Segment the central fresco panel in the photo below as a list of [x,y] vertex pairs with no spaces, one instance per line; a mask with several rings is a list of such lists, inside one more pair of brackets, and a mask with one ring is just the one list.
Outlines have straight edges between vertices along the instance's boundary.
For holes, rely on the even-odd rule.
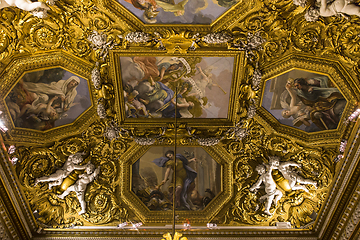
[[121,69],[121,76],[123,85],[125,101],[126,118],[173,118],[176,116],[178,118],[227,118],[228,114],[230,91],[233,73],[234,57],[164,57],[142,56],[137,56],[133,57],[120,57]]
[[[208,205],[213,198],[221,191],[221,165],[216,162],[205,150],[199,147],[177,147],[176,158],[172,147],[152,147],[137,161],[132,165],[132,190],[150,210],[172,210],[173,200],[173,190],[175,193],[175,208],[181,210],[201,210]],[[173,181],[173,173],[174,165],[176,165],[176,182]]]
[[139,18],[145,23],[174,23],[197,24],[210,24],[217,18],[238,2],[238,0],[198,0],[194,1],[184,0],[119,0],[117,1]]

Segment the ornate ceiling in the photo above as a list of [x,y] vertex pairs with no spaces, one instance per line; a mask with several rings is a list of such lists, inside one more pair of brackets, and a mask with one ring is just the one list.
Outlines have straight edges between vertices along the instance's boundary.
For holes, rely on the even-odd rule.
[[[341,0],[315,2],[311,1],[171,0],[112,0],[78,1],[66,0],[34,2],[4,0],[0,5],[0,62],[1,156],[0,239],[172,239],[322,239],[360,239],[359,133],[359,72],[360,48],[359,5]],[[170,236],[174,229],[183,236]]]

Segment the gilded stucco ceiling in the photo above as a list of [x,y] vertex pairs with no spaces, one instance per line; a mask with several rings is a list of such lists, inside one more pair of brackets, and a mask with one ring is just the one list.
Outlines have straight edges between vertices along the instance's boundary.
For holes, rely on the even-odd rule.
[[221,238],[248,239],[359,239],[359,123],[358,119],[359,85],[359,5],[342,0],[322,1],[161,0],[118,0],[29,2],[4,0],[0,4],[0,56],[2,155],[1,168],[0,239],[73,239],[125,238],[172,239],[162,234],[171,233],[175,229],[189,239]]

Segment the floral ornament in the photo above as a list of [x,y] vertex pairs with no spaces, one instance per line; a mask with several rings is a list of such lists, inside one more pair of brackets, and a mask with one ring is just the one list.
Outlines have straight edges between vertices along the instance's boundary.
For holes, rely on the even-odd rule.
[[99,64],[99,62],[97,62],[95,67],[94,68],[91,73],[91,79],[96,90],[97,88],[97,90],[101,89],[101,77],[100,72],[98,68]]
[[104,133],[104,137],[105,137],[111,141],[118,138],[120,132],[116,125],[117,124],[114,121],[110,122],[108,126],[107,125]]
[[247,41],[246,45],[243,41],[240,40],[240,44],[234,44],[234,47],[241,51],[245,51],[246,57],[246,59],[247,57],[250,61],[252,56],[256,56],[255,55],[253,52],[253,50],[261,51],[262,50],[262,46],[261,45],[267,41],[261,36],[259,31],[255,33],[254,34],[249,32],[247,35]]
[[139,137],[135,137],[134,140],[137,144],[145,146],[143,145],[151,145],[155,143],[156,139],[154,138]]
[[196,46],[201,40],[200,36],[199,38],[200,34],[199,33],[195,33],[197,34],[194,34],[192,38],[193,40],[191,46],[187,49],[190,51],[195,51],[196,47]]
[[208,44],[217,44],[226,43],[233,39],[234,38],[230,35],[226,33],[222,32],[218,33],[211,33],[204,36],[202,40]]
[[222,139],[216,138],[198,138],[196,139],[199,144],[199,145],[204,146],[212,146],[217,145],[220,141]]
[[293,0],[293,4],[297,6],[305,7],[307,2],[307,0]]
[[155,36],[155,38],[153,38],[153,41],[157,44],[159,44],[158,50],[166,50],[166,49],[161,39],[162,39],[161,35],[157,32],[154,32]]
[[197,141],[199,145],[204,146],[213,146],[218,144],[223,138],[209,137],[208,138],[200,137],[196,136],[192,131],[192,128],[188,127],[187,129],[188,133],[191,137],[192,139]]
[[105,61],[105,59],[109,52],[113,47],[117,45],[117,44],[113,42],[113,40],[109,42],[107,42],[107,35],[103,33],[102,34],[94,30],[92,34],[88,36],[87,40],[91,42],[92,49],[96,51],[101,49],[99,56],[102,57],[103,61]]
[[137,144],[142,145],[150,145],[154,144],[156,140],[162,140],[162,138],[164,135],[167,129],[166,127],[162,127],[162,132],[159,134],[153,137],[135,137],[134,140]]
[[72,138],[68,140],[61,146],[61,151],[64,155],[68,156],[69,155],[74,154],[78,152],[82,152],[86,149],[86,145],[84,141],[80,138]]
[[241,126],[241,122],[239,122],[235,125],[236,126],[229,129],[228,128],[227,134],[232,138],[234,137],[239,141],[243,140],[249,133],[248,129]]
[[312,7],[308,9],[307,10],[304,16],[306,21],[310,22],[314,22],[317,21],[320,15],[320,11],[319,8]]
[[254,71],[252,79],[253,90],[257,90],[259,89],[260,81],[261,83],[262,74],[261,72],[257,67]]
[[100,98],[99,100],[98,98],[97,109],[97,113],[100,118],[103,119],[107,117],[106,110],[104,104],[102,103],[103,99],[104,98]]
[[[130,32],[125,36],[125,40],[131,43],[144,43],[148,42],[152,40],[149,34],[148,33],[140,32]],[[120,38],[122,38],[122,35],[119,35]]]
[[254,105],[250,105],[248,109],[247,116],[249,118],[253,118],[256,114],[256,106]]

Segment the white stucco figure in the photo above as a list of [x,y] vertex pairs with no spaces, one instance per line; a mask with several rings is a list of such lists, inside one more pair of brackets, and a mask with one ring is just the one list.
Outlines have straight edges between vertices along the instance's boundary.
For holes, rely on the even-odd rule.
[[82,154],[83,155],[85,154],[83,153],[77,153],[69,156],[63,166],[54,173],[48,176],[41,177],[36,179],[35,182],[35,187],[38,183],[43,182],[50,182],[49,185],[49,189],[50,189],[54,186],[56,186],[61,185],[62,181],[68,176],[69,176],[72,171],[77,170],[82,170],[86,169],[86,168],[89,163],[85,165],[77,165],[80,164],[83,160]]
[[41,18],[43,18],[47,16],[47,10],[51,10],[50,9],[45,3],[41,2],[32,2],[29,0],[1,0],[0,3],[0,9],[7,7],[9,7],[14,6],[26,11],[30,12],[35,16]]
[[93,164],[89,164],[86,168],[86,173],[79,175],[79,179],[76,181],[74,185],[72,185],[65,190],[61,195],[58,195],[59,198],[64,199],[71,191],[75,191],[81,206],[81,210],[78,215],[84,214],[86,211],[85,190],[86,192],[87,185],[91,182],[96,178],[100,171],[100,165],[99,167],[95,169],[95,167]]
[[258,199],[262,202],[262,201],[266,201],[265,204],[265,208],[264,213],[268,215],[272,215],[270,212],[270,208],[273,201],[274,200],[276,207],[277,202],[281,199],[282,195],[283,195],[281,191],[276,188],[276,184],[272,177],[272,167],[271,169],[268,165],[266,166],[262,165],[258,165],[255,169],[258,173],[260,175],[256,183],[251,187],[250,186],[250,191],[254,191],[258,189],[259,189],[261,184],[264,183],[265,187],[265,192],[267,193]]
[[314,186],[316,189],[317,185],[316,181],[310,179],[306,179],[298,175],[291,167],[296,167],[301,168],[301,165],[297,163],[289,161],[287,162],[281,162],[279,161],[279,157],[275,156],[271,157],[269,157],[269,161],[270,169],[278,169],[283,176],[283,177],[289,181],[289,185],[292,190],[303,190],[307,192],[309,192],[309,190],[303,185],[301,184],[310,184]]
[[335,0],[329,4],[328,5],[327,0],[320,0],[320,8],[312,8],[308,9],[305,15],[305,19],[308,21],[315,21],[317,20],[319,16],[327,17],[332,16],[338,16],[353,15],[360,16],[360,6],[357,5],[352,2],[354,1],[348,0]]

